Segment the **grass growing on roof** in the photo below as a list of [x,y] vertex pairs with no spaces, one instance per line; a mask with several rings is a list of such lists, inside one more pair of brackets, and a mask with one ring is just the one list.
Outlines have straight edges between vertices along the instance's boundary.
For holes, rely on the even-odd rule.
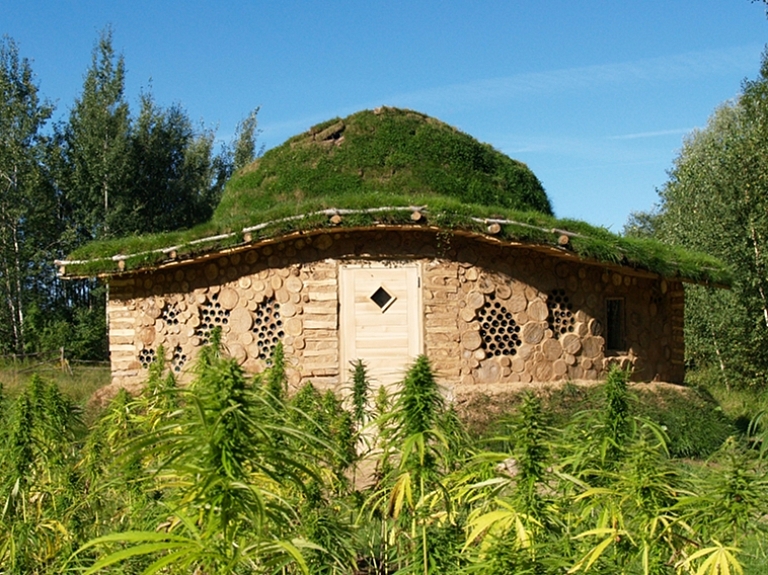
[[[363,111],[342,120],[332,119],[288,140],[236,174],[229,182],[211,221],[188,230],[88,243],[68,257],[85,263],[67,265],[67,274],[88,275],[118,272],[118,264],[114,256],[128,256],[124,262],[126,270],[150,268],[168,259],[164,250],[175,249],[178,258],[189,258],[242,243],[242,229],[261,224],[269,224],[252,234],[254,240],[272,238],[298,231],[312,231],[331,226],[327,216],[312,213],[329,209],[365,210],[375,208],[426,206],[426,223],[444,229],[485,233],[486,225],[475,220],[495,218],[517,222],[503,225],[500,238],[556,246],[562,229],[574,233],[568,248],[581,257],[650,270],[667,277],[678,276],[696,281],[726,284],[731,280],[728,270],[716,259],[664,245],[656,241],[621,237],[601,228],[571,219],[558,220],[552,216],[550,203],[538,179],[525,165],[435,119],[410,111],[385,108],[375,111]],[[413,225],[408,211],[389,210],[345,215],[340,227],[363,227],[376,224]]]

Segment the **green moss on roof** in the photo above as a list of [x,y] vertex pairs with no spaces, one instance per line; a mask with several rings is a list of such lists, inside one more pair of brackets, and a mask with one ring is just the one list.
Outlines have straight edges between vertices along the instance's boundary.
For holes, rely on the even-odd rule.
[[426,224],[444,229],[486,233],[485,219],[505,220],[498,238],[556,246],[563,229],[572,233],[568,249],[581,257],[649,270],[661,275],[703,282],[726,284],[731,280],[728,270],[716,259],[652,241],[621,237],[599,228],[574,220],[557,220],[552,216],[550,203],[537,177],[523,164],[435,119],[410,111],[387,108],[372,111],[363,111],[342,120],[332,119],[288,140],[233,176],[211,221],[189,230],[91,243],[71,254],[65,270],[68,276],[118,273],[118,259],[122,259],[126,270],[150,268],[168,259],[167,253],[172,247],[178,258],[189,258],[243,243],[243,230],[257,226],[251,233],[254,241],[298,231],[310,231],[332,226],[327,213],[317,213],[329,209],[358,210],[343,216],[341,227],[358,227],[378,224],[413,225],[407,206],[425,206]]
[[540,182],[527,166],[437,120],[415,112],[390,108],[382,108],[375,111],[363,111],[342,119],[336,119],[323,123],[271,150],[251,166],[231,179],[212,220],[224,222],[237,219],[244,208],[252,212],[268,209],[280,202],[300,203],[308,200],[321,199],[330,202],[363,194],[374,194],[381,197],[406,195],[453,198],[463,203],[521,210],[533,210],[552,215],[551,205]]

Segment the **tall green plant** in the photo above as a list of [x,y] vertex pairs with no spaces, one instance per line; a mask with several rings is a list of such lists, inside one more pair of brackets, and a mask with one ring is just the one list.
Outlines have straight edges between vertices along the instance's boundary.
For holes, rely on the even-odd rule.
[[354,362],[351,370],[352,374],[352,382],[351,399],[353,420],[359,428],[363,426],[369,411],[369,403],[370,383],[365,364],[361,359]]
[[[209,572],[227,572],[242,568],[256,568],[270,571],[291,563],[306,572],[306,564],[299,548],[311,545],[291,537],[298,516],[289,496],[292,492],[302,492],[308,478],[320,480],[311,463],[294,446],[301,443],[314,444],[313,437],[286,425],[283,416],[276,413],[274,405],[250,386],[236,360],[224,357],[215,346],[203,350],[195,370],[195,379],[187,389],[177,389],[182,407],[155,429],[145,432],[130,443],[126,456],[149,462],[154,469],[147,487],[165,494],[162,501],[169,518],[162,530],[141,530],[102,536],[82,548],[86,552],[95,547],[109,549],[118,543],[128,547],[109,552],[94,563],[88,572],[95,572],[134,557],[153,557],[145,573],[159,573],[169,565],[176,569]],[[293,441],[277,441],[278,437],[291,437]]]

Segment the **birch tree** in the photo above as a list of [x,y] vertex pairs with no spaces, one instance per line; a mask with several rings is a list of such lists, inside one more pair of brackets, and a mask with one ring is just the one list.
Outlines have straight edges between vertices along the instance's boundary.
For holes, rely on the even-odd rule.
[[20,58],[17,45],[10,38],[4,38],[0,44],[0,301],[4,302],[0,311],[0,344],[6,351],[23,352],[25,340],[25,308],[39,283],[40,266],[45,266],[43,248],[48,242],[55,211],[52,190],[46,178],[44,164],[46,140],[40,132],[52,113],[52,107],[40,99],[32,70],[28,60]]
[[688,361],[697,364],[714,364],[719,368],[727,384],[736,382],[762,384],[768,371],[768,356],[765,352],[768,341],[768,227],[768,57],[764,57],[759,78],[744,84],[742,93],[737,100],[724,104],[711,117],[706,128],[694,132],[687,138],[670,174],[670,179],[660,192],[661,199],[660,210],[653,222],[654,233],[662,239],[716,255],[732,266],[735,281],[731,290],[690,286],[686,291],[686,340]]

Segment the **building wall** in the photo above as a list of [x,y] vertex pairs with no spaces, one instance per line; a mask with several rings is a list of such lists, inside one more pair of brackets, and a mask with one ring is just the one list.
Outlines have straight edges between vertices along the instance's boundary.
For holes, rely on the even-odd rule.
[[[665,281],[646,273],[583,262],[556,252],[428,230],[383,230],[343,230],[292,237],[192,263],[169,265],[151,272],[127,274],[110,280],[109,319],[113,382],[133,386],[146,378],[145,369],[163,345],[171,367],[183,377],[215,326],[221,326],[224,347],[250,372],[263,371],[276,341],[282,341],[288,362],[289,384],[296,386],[309,379],[320,388],[336,388],[345,380],[348,366],[340,366],[338,269],[342,266],[368,262],[419,263],[424,351],[431,360],[441,382],[456,394],[501,391],[515,383],[602,379],[610,362],[634,367],[634,380],[683,381],[683,291],[680,283]],[[618,343],[618,350],[606,350],[606,339]]]

